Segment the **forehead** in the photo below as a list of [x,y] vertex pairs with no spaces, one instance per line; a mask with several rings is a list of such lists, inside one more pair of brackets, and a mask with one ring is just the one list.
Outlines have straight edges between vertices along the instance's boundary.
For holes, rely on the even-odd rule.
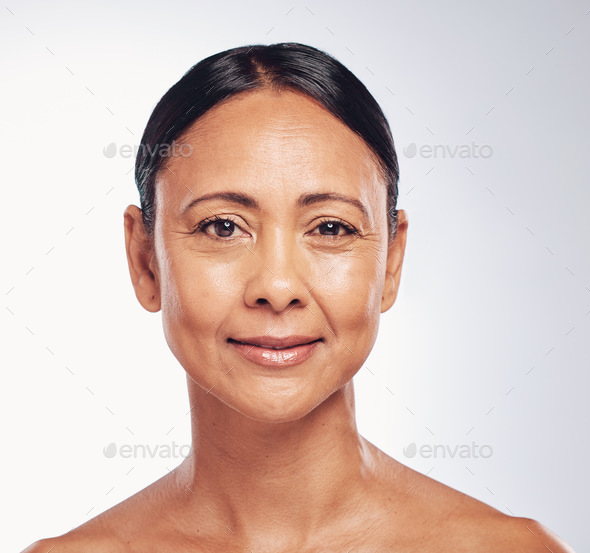
[[281,191],[285,198],[289,193],[344,191],[368,198],[376,194],[376,189],[383,187],[376,157],[364,140],[314,100],[305,95],[290,91],[275,91],[264,89],[237,95],[213,108],[194,123],[190,129],[176,142],[180,145],[191,144],[191,155],[176,156],[165,162],[169,170],[161,170],[163,191],[171,199],[182,201],[189,187],[191,191],[234,190],[238,185],[241,191],[255,195],[273,190]]

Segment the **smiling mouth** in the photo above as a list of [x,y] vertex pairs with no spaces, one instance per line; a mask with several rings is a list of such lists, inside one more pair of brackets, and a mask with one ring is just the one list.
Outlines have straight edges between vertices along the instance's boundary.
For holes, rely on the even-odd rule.
[[281,338],[266,335],[253,337],[243,337],[241,341],[228,337],[227,342],[244,358],[256,365],[273,368],[286,368],[301,364],[312,357],[317,349],[319,343],[324,342],[324,337],[316,338],[312,336],[295,335]]
[[271,339],[273,340],[266,339],[258,341],[254,339],[250,341],[244,341],[236,340],[232,338],[227,338],[229,343],[239,344],[254,347],[270,350],[277,350],[277,351],[295,348],[300,346],[309,345],[314,343],[323,341],[323,338],[299,341],[287,338],[288,339]]

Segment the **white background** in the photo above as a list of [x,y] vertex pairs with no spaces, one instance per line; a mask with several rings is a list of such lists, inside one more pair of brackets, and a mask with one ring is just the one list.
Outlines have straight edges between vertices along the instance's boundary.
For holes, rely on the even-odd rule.
[[[63,533],[141,489],[181,461],[163,456],[173,444],[189,444],[189,419],[183,371],[165,344],[159,314],[147,314],[136,301],[128,274],[123,241],[123,209],[139,202],[133,179],[133,158],[122,155],[121,146],[136,147],[155,103],[195,62],[215,52],[244,44],[298,41],[322,48],[347,65],[375,95],[390,121],[401,165],[399,207],[408,210],[410,226],[402,283],[396,306],[383,316],[377,346],[356,378],[360,432],[393,457],[506,513],[538,519],[581,551],[590,549],[587,527],[588,464],[590,283],[588,166],[590,109],[590,5],[589,1],[402,2],[228,2],[32,2],[11,0],[0,8],[1,203],[0,338],[2,449],[0,454],[4,551],[18,551],[36,539]],[[492,456],[464,458],[447,453],[464,444]],[[120,446],[150,445],[156,456],[139,448],[131,459],[122,456]],[[106,158],[102,149],[115,142],[118,154]],[[406,457],[404,449],[415,442],[419,452]],[[440,445],[437,456],[423,454],[428,446]]]

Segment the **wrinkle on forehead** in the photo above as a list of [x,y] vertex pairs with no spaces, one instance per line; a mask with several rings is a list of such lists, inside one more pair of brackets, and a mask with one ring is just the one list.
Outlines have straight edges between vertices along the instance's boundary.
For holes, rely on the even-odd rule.
[[373,183],[359,191],[361,196],[373,196],[369,189],[375,189],[375,183],[384,188],[382,172],[376,156],[362,138],[334,116],[317,101],[301,93],[262,89],[239,94],[216,106],[195,122],[184,135],[176,141],[180,144],[189,143],[193,146],[192,156],[172,158],[161,174],[164,181],[177,180],[182,183],[206,181],[212,178],[221,181],[239,179],[238,170],[246,182],[257,182],[270,176],[276,186],[300,182],[334,189],[335,183]]
[[329,154],[344,161],[349,160],[360,166],[369,165],[368,169],[372,170],[377,162],[376,156],[363,139],[333,115],[317,101],[301,93],[290,91],[279,92],[266,89],[262,89],[237,95],[216,106],[195,122],[182,139],[186,141],[194,141],[197,146],[204,144],[208,149],[225,151],[231,141],[233,154],[242,153],[245,160],[256,150],[263,153],[285,156],[293,154],[301,161],[312,163],[314,157]]

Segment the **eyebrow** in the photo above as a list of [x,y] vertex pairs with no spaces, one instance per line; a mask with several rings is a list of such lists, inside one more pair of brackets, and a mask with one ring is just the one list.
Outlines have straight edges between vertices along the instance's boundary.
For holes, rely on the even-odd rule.
[[[335,192],[328,192],[324,193],[310,193],[301,195],[297,201],[297,207],[306,207],[317,203],[329,201],[337,201],[347,203],[355,207],[362,212],[365,217],[369,218],[368,211],[362,202],[357,199]],[[196,205],[206,200],[220,199],[241,205],[249,208],[260,209],[260,205],[255,198],[247,194],[235,192],[217,192],[204,195],[194,199],[182,210],[182,214],[185,214]]]

